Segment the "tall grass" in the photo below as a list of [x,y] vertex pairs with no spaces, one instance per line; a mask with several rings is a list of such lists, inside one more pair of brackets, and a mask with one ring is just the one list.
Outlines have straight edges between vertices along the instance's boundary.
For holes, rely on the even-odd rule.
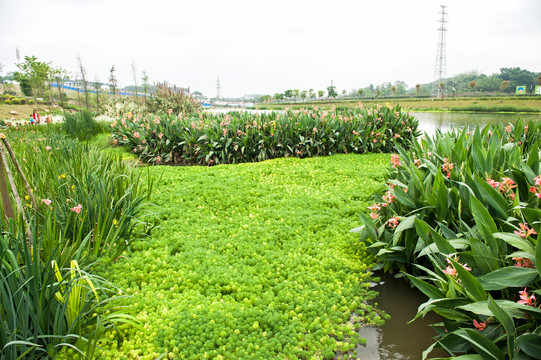
[[73,268],[59,268],[54,260],[56,253],[49,257],[43,252],[45,234],[37,232],[37,224],[33,220],[32,225],[34,242],[33,246],[29,248],[27,236],[22,226],[5,229],[0,239],[0,359],[39,359],[54,358],[70,349],[79,357],[92,358],[96,348],[100,342],[106,341],[101,334],[120,323],[134,323],[132,318],[125,310],[112,307],[105,313],[105,305],[116,298],[117,290],[103,279],[78,268],[76,262],[72,262]]
[[71,357],[76,356],[93,358],[103,338],[103,333],[119,324],[135,324],[126,309],[115,309],[113,304],[119,291],[103,279],[91,274],[91,265],[96,261],[107,263],[116,259],[129,247],[131,241],[146,234],[153,225],[146,216],[151,216],[148,200],[154,183],[151,178],[133,168],[133,164],[84,144],[51,131],[59,127],[30,127],[8,130],[6,136],[10,142],[39,204],[38,210],[32,208],[29,197],[19,179],[14,183],[25,202],[23,207],[30,226],[33,242],[31,246],[22,218],[0,222],[3,229],[0,239],[0,328],[0,359]]
[[102,133],[106,131],[107,125],[102,122],[96,121],[96,114],[83,109],[82,111],[75,113],[66,112],[64,115],[64,121],[62,127],[68,136],[82,140],[89,140],[98,133]]

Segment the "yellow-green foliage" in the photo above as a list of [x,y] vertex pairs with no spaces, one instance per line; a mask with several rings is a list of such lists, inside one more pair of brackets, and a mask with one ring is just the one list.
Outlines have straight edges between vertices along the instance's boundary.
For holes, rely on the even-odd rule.
[[369,288],[370,268],[374,260],[355,236],[346,232],[357,223],[357,213],[366,209],[370,194],[382,184],[390,157],[382,154],[342,155],[305,159],[288,158],[255,163],[210,167],[151,167],[151,173],[160,179],[153,199],[160,209],[163,222],[160,229],[153,232],[151,240],[134,244],[134,250],[111,265],[96,270],[132,296],[126,303],[134,305],[145,330],[127,329],[124,342],[118,349],[113,345],[102,354],[112,358],[130,358],[153,359],[162,354],[174,359],[259,359],[333,358],[337,352],[350,350],[360,341],[352,323],[382,323],[382,317],[367,301],[376,295]]

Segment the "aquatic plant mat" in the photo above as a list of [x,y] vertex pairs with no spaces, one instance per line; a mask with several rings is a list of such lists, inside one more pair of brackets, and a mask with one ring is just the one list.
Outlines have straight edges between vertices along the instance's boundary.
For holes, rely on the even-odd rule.
[[254,163],[208,167],[151,167],[150,174],[158,179],[154,199],[163,220],[160,229],[154,230],[149,240],[135,242],[132,252],[127,253],[112,265],[97,267],[97,272],[131,295],[124,304],[134,306],[144,328],[122,327],[125,337],[118,349],[115,342],[102,354],[114,358],[154,359],[165,353],[165,358],[192,359],[332,359],[362,342],[354,328],[361,324],[381,324],[383,315],[366,303],[376,295],[369,287],[369,268],[375,261],[355,234],[346,233],[359,223],[358,212],[367,212],[371,196],[384,182],[391,155],[380,154],[358,155],[349,154],[306,159],[286,158]]

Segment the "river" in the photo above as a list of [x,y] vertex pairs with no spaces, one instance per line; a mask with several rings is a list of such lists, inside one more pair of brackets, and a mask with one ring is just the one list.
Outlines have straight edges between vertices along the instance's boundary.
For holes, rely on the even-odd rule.
[[510,123],[515,123],[519,118],[525,122],[541,120],[541,114],[518,114],[496,113],[442,112],[412,112],[412,115],[419,120],[419,130],[425,132],[429,135],[434,135],[437,129],[441,129],[444,132],[449,130],[463,128],[468,126],[471,127],[479,126],[484,127],[484,125],[501,123],[505,124]]

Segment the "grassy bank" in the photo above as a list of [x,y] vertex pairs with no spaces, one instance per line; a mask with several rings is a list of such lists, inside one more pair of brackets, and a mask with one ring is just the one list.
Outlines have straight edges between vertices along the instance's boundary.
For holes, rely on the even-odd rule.
[[401,109],[427,111],[472,111],[495,112],[541,112],[541,97],[527,98],[515,98],[448,98],[444,100],[418,99],[379,99],[373,100],[369,99],[349,100],[321,101],[317,101],[301,103],[257,104],[257,109],[285,109],[317,106],[321,108],[330,108],[333,106],[340,107],[338,106],[350,107],[357,106],[360,101],[367,106],[378,104],[388,104],[392,106],[400,105]]
[[366,155],[342,155],[305,159],[284,158],[257,163],[208,167],[151,167],[151,174],[160,179],[153,200],[161,210],[162,228],[153,232],[151,240],[134,244],[134,250],[111,266],[99,268],[100,273],[132,296],[125,303],[134,305],[145,329],[128,328],[124,343],[117,349],[114,344],[103,354],[114,358],[154,359],[161,353],[173,358],[198,358],[227,359],[238,358],[285,359],[334,358],[336,353],[345,352],[361,341],[354,330],[354,323],[379,323],[382,319],[366,301],[375,295],[369,288],[369,269],[374,259],[348,230],[358,223],[357,213],[367,209],[370,194],[382,184],[390,155]]

